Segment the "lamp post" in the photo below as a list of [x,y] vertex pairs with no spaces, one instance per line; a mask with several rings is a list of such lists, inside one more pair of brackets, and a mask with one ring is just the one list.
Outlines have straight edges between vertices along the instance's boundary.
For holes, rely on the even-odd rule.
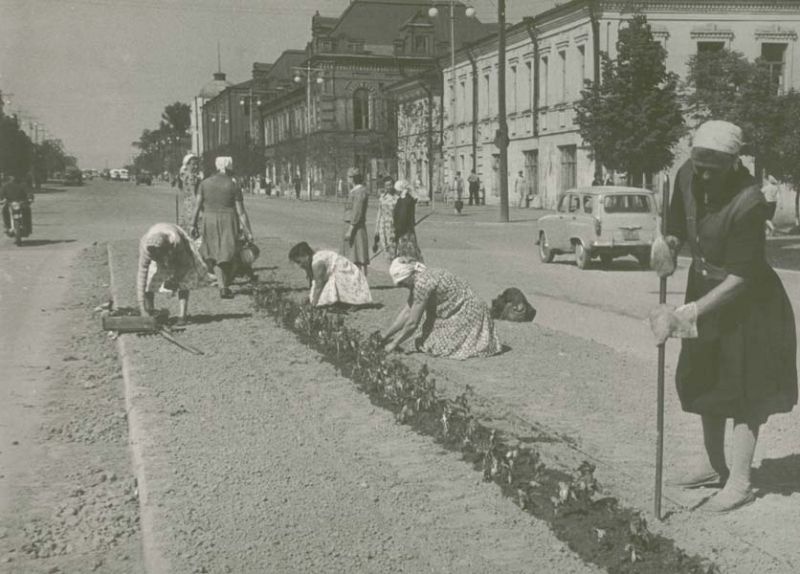
[[239,103],[248,116],[249,128],[249,141],[244,142],[247,144],[249,175],[254,175],[254,159],[256,143],[254,124],[253,118],[254,116],[254,105],[260,107],[262,103],[261,98],[255,98],[253,94],[252,85],[249,89],[249,94],[240,98]]
[[322,68],[313,68],[309,62],[304,66],[295,68],[294,82],[298,84],[303,82],[302,72],[305,72],[306,96],[306,113],[305,154],[304,161],[309,202],[313,196],[311,185],[310,163],[309,159],[310,149],[311,115],[311,103],[312,73],[316,74],[314,83],[320,85],[325,81],[321,75],[324,71]]
[[[451,154],[451,159],[453,167],[453,173],[451,177],[455,177],[457,138],[456,102],[457,98],[456,91],[455,47],[455,0],[449,0],[450,40],[451,72],[451,94],[452,92],[451,105],[452,139]],[[431,18],[437,18],[439,11],[435,5],[429,9],[428,13]],[[465,12],[465,16],[472,18],[475,14],[475,10],[471,7],[466,7]]]

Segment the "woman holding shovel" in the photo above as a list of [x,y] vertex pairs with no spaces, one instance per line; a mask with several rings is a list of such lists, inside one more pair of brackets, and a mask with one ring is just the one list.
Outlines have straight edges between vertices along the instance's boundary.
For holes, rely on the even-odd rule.
[[[724,121],[710,121],[701,125],[694,136],[691,158],[678,170],[669,211],[667,235],[653,243],[652,266],[662,278],[674,272],[676,256],[683,242],[689,243],[692,257],[684,306],[674,308],[663,304],[650,313],[651,326],[659,345],[671,337],[683,338],[676,374],[677,389],[683,410],[701,415],[707,459],[671,483],[686,488],[725,486],[701,508],[713,512],[728,512],[756,499],[751,487],[751,466],[760,427],[771,414],[789,412],[797,402],[796,338],[792,308],[780,279],[766,261],[764,231],[767,207],[756,181],[737,158],[743,141],[740,127]],[[726,461],[724,443],[727,418],[733,419],[733,444],[731,465]]]

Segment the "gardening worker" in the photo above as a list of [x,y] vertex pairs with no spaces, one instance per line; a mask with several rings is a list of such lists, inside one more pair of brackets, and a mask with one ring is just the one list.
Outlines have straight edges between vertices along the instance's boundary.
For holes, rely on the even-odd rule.
[[156,223],[142,237],[139,244],[139,261],[137,277],[137,299],[142,316],[154,313],[154,297],[156,290],[171,292],[177,291],[179,302],[178,325],[185,324],[188,318],[187,313],[189,290],[202,284],[210,279],[206,266],[193,242],[181,227],[170,223]]
[[[708,121],[695,132],[691,156],[678,171],[671,200],[666,238],[656,240],[652,252],[652,267],[663,277],[673,273],[678,250],[687,241],[692,255],[684,306],[673,308],[663,304],[650,313],[651,326],[659,344],[669,337],[683,337],[676,375],[677,390],[683,409],[701,416],[707,458],[671,484],[688,488],[725,485],[702,509],[724,513],[754,501],[751,485],[751,466],[760,426],[774,413],[790,412],[797,402],[796,337],[792,307],[779,278],[766,261],[764,231],[767,206],[755,180],[738,159],[743,137],[740,127],[724,121]],[[733,456],[729,467],[723,450],[727,418],[733,419]]]
[[323,306],[339,304],[358,306],[372,303],[371,293],[366,278],[356,266],[347,259],[333,251],[323,250],[315,252],[306,241],[293,246],[289,253],[289,259],[305,271],[310,287],[309,300],[313,306]]
[[360,170],[356,168],[349,168],[348,173],[348,178],[353,186],[348,195],[344,209],[345,231],[340,254],[357,266],[366,276],[369,263],[369,248],[366,227],[366,216],[368,204],[368,189],[363,185],[364,179]]
[[383,337],[386,351],[391,351],[414,334],[422,323],[422,335],[414,342],[417,350],[436,356],[457,359],[465,359],[473,357],[487,357],[499,353],[501,348],[487,304],[478,298],[467,283],[446,270],[430,268],[419,262],[409,258],[399,257],[392,262],[389,272],[394,284],[408,288],[410,292],[408,301],[401,309],[395,320]]

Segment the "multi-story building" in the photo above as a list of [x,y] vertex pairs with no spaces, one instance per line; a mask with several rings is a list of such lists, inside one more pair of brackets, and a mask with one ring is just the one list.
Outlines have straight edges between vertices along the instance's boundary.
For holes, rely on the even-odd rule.
[[[312,39],[306,48],[304,61],[293,64],[296,82],[272,94],[263,107],[266,136],[266,161],[269,174],[279,185],[299,176],[305,189],[310,182],[316,193],[333,194],[342,190],[342,180],[348,167],[359,166],[372,181],[382,174],[396,172],[396,140],[395,107],[386,86],[404,78],[410,77],[433,67],[438,56],[449,52],[450,41],[449,2],[438,2],[442,16],[432,17],[427,13],[434,3],[424,0],[353,0],[338,19],[315,15],[312,19]],[[459,46],[491,33],[494,28],[466,15],[464,5],[456,2],[454,25]]]
[[254,175],[263,173],[263,125],[259,108],[265,100],[268,93],[265,85],[271,66],[267,64],[253,63],[253,77],[249,80],[233,85],[227,85],[215,96],[205,101],[202,106],[202,159],[206,170],[212,169],[214,157],[224,155],[233,156],[235,172],[244,175]]
[[[584,80],[599,79],[601,51],[614,58],[620,29],[636,12],[646,16],[656,39],[667,48],[667,68],[685,79],[689,58],[701,51],[728,48],[741,52],[750,60],[765,59],[773,69],[774,80],[780,89],[800,88],[800,54],[796,43],[800,26],[800,0],[637,0],[573,0],[507,28],[506,59],[506,103],[509,132],[509,178],[522,170],[535,204],[553,208],[560,192],[570,187],[590,184],[596,169],[575,125],[574,105],[579,99]],[[443,59],[444,97],[442,132],[445,178],[457,170],[467,174],[473,165],[486,186],[487,203],[499,202],[498,148],[494,144],[497,123],[497,61],[498,39],[495,33],[457,51],[455,70]],[[679,144],[673,172],[688,154],[687,141]],[[664,174],[650,174],[647,185],[657,185]],[[457,116],[453,121],[446,112],[455,104]]]
[[226,74],[220,71],[213,74],[213,79],[202,88],[197,96],[195,96],[190,104],[191,124],[190,130],[191,134],[191,151],[199,157],[203,156],[205,152],[205,143],[204,138],[205,132],[203,112],[203,107],[207,101],[216,97],[221,92],[232,84],[226,80]]

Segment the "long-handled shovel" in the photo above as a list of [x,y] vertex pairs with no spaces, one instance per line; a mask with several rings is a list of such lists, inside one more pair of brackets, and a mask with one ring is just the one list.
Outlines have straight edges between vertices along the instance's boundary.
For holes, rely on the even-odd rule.
[[[658,346],[657,406],[657,432],[654,513],[658,520],[662,520],[661,508],[662,494],[663,453],[664,433],[665,373],[665,342]],[[667,175],[663,186],[662,197],[661,232],[664,238],[667,233],[667,222],[669,198],[669,176]],[[659,301],[662,305],[666,303],[667,291],[667,277],[660,277]]]

